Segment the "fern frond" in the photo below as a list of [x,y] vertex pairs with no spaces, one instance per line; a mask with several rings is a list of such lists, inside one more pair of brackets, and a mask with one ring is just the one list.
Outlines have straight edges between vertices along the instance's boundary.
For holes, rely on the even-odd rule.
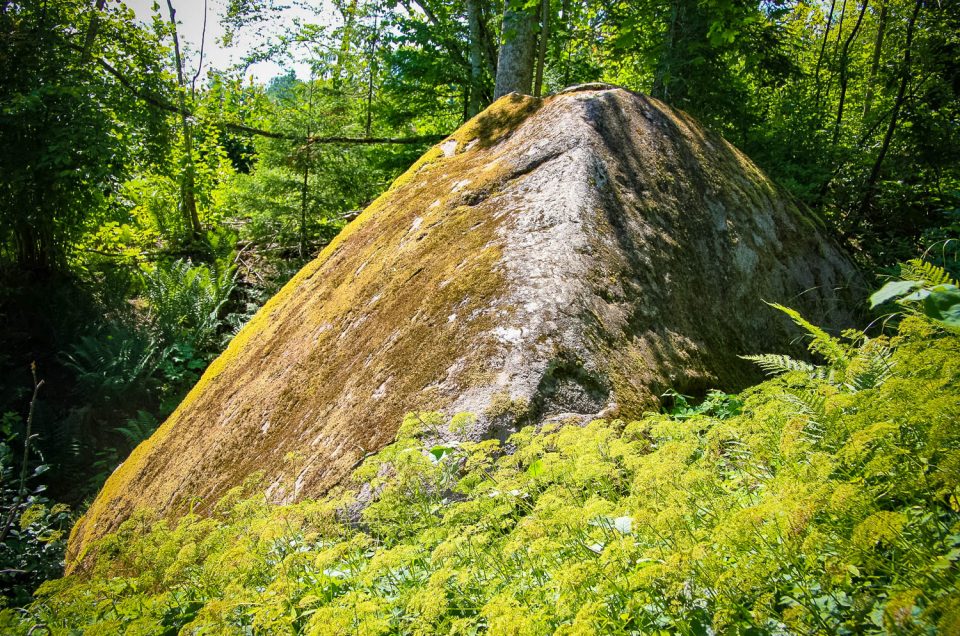
[[803,435],[811,444],[818,444],[824,436],[825,426],[828,416],[825,405],[825,397],[810,390],[805,389],[789,391],[783,395],[784,399],[797,409],[798,414],[805,416],[807,423],[803,430]]
[[760,366],[763,371],[769,375],[774,376],[795,371],[799,371],[812,374],[817,370],[815,366],[803,361],[797,360],[786,355],[768,354],[763,354],[759,355],[750,355],[738,356],[742,359],[750,361]]
[[892,351],[886,342],[875,340],[868,340],[857,351],[847,370],[847,379],[846,386],[853,391],[867,390],[878,387],[892,374],[893,368]]
[[808,347],[810,351],[823,357],[833,365],[844,364],[848,361],[848,351],[839,340],[831,336],[822,329],[803,318],[799,312],[791,308],[775,303],[768,303],[773,307],[783,312],[796,324],[806,331],[812,337]]
[[904,263],[900,263],[900,278],[904,280],[921,281],[926,287],[931,287],[943,284],[947,284],[958,285],[943,268],[920,259],[912,259]]

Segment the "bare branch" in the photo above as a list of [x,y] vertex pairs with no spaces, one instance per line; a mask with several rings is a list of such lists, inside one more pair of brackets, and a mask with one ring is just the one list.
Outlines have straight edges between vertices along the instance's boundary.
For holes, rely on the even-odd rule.
[[[408,137],[370,137],[330,136],[301,136],[286,134],[228,121],[213,121],[209,123],[215,127],[239,133],[292,141],[297,141],[307,144],[347,144],[370,145],[378,144],[407,145],[433,143],[446,138],[448,134],[439,134]],[[167,101],[160,97],[140,90],[126,77],[108,62],[101,58],[95,58],[96,63],[117,79],[131,94],[156,108],[178,115],[197,119],[193,113]]]

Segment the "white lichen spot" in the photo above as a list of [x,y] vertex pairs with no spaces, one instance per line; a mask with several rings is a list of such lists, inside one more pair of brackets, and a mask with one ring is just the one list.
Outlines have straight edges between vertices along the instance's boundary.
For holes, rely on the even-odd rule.
[[455,322],[457,318],[457,313],[453,313],[448,316],[448,323],[450,323]]
[[494,335],[502,342],[512,344],[520,343],[523,331],[521,328],[513,327],[496,327],[493,331]]
[[379,400],[383,398],[386,393],[386,389],[388,381],[384,381],[373,393],[371,396],[373,400]]
[[262,424],[260,428],[261,434],[265,434],[269,431],[271,424],[270,420],[265,420]]
[[458,143],[455,139],[451,139],[442,143],[440,146],[445,158],[449,158],[455,154]]
[[412,233],[417,231],[421,226],[423,222],[423,218],[418,216],[414,219],[408,232],[408,233]]
[[305,478],[307,470],[305,470],[299,474],[295,481],[293,493],[293,497],[296,498],[299,494],[302,488]]
[[428,209],[432,209],[437,207],[440,206],[441,202],[439,199],[437,199],[430,205]]
[[455,183],[452,188],[450,192],[457,192],[465,187],[471,183],[471,179],[465,179]]

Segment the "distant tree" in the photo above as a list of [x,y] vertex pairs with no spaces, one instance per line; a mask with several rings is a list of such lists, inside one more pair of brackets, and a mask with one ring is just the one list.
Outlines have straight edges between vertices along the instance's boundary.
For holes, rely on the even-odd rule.
[[148,110],[104,67],[125,68],[134,60],[138,68],[128,74],[138,86],[160,88],[161,49],[151,33],[135,24],[132,13],[121,6],[106,13],[101,5],[79,0],[4,2],[0,17],[0,174],[0,263],[19,269],[45,273],[65,269],[71,246],[86,221],[103,209],[125,174],[153,153],[162,118]]

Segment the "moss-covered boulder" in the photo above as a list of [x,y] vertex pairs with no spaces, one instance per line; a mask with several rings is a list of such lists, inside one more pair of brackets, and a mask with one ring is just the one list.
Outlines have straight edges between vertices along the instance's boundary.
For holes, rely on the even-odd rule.
[[853,325],[846,299],[864,297],[855,269],[813,218],[768,180],[742,153],[686,116],[653,99],[604,85],[587,85],[542,100],[512,95],[503,98],[426,154],[257,314],[209,369],[173,415],[116,470],[70,538],[70,564],[81,563],[84,548],[144,506],[172,516],[209,506],[228,490],[258,473],[270,498],[284,502],[321,493],[349,473],[363,456],[392,442],[403,413],[424,409],[477,414],[454,434],[466,437],[502,436],[521,423],[583,415],[633,415],[657,406],[659,397],[668,387],[692,394],[713,387],[736,390],[756,379],[754,368],[737,355],[784,350],[792,335],[789,321],[761,301],[793,305],[819,325]]

